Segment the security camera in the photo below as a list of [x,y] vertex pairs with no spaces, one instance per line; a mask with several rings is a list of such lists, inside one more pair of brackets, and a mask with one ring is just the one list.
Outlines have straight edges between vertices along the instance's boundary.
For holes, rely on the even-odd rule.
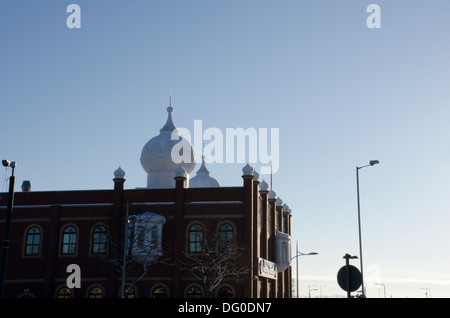
[[2,160],[2,162],[3,166],[7,167],[10,166],[11,162],[8,160]]

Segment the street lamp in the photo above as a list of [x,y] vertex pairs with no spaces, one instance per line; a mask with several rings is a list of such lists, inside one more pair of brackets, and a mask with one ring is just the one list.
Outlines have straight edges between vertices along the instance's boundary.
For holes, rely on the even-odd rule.
[[15,182],[14,169],[17,167],[16,162],[11,162],[8,160],[2,160],[3,166],[12,168],[12,174],[10,178],[9,191],[8,199],[7,208],[5,219],[4,234],[1,257],[0,266],[0,298],[4,298],[4,287],[6,275],[7,261],[7,257],[9,248],[10,234],[10,229],[12,214],[14,198],[14,188]]
[[383,286],[384,290],[384,298],[386,298],[386,288],[385,284],[379,283],[375,283],[375,285],[379,285]]
[[[308,286],[309,294],[309,298],[311,298],[311,291],[317,291],[317,288],[315,288],[311,289],[311,285],[309,285]],[[316,285],[312,285],[314,288],[315,286]]]
[[297,286],[297,298],[299,298],[299,282],[298,265],[298,257],[303,256],[314,255],[318,255],[318,253],[314,252],[307,253],[303,253],[298,251],[298,241],[296,244],[296,256],[292,257],[291,259],[292,261],[295,257],[296,259],[296,266]]
[[356,167],[357,188],[357,196],[358,216],[359,240],[360,258],[360,267],[362,282],[361,284],[362,288],[362,294],[365,295],[364,283],[363,272],[363,263],[362,244],[361,227],[360,206],[359,182],[359,170],[366,167],[371,166],[373,166],[380,163],[379,162],[378,160],[370,160],[369,164],[364,166]]

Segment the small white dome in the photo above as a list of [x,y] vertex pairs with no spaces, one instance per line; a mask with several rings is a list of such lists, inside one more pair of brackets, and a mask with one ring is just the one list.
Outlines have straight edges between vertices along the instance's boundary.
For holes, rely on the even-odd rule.
[[277,196],[276,202],[276,206],[282,206],[283,205],[283,201],[278,197]]
[[114,170],[114,175],[116,179],[124,179],[125,173],[125,171],[121,169],[120,165],[119,167],[115,172]]
[[268,188],[269,186],[265,180],[264,180],[260,183],[259,188],[260,186],[260,192],[263,191],[268,191]]
[[214,178],[208,175],[197,175],[191,179],[189,183],[189,187],[192,188],[203,188],[220,187],[220,185],[218,181]]
[[270,190],[268,195],[268,199],[276,199],[276,192],[275,192],[272,190]]
[[186,177],[186,172],[184,168],[180,165],[179,165],[177,169],[175,171],[175,177]]
[[245,176],[249,176],[253,175],[254,171],[254,168],[252,167],[247,163],[247,165],[242,169],[244,177]]
[[216,187],[220,187],[220,183],[214,178],[210,176],[210,172],[208,170],[205,165],[204,156],[202,156],[202,162],[201,166],[197,172],[197,175],[191,179],[190,178],[189,187],[192,188],[205,188]]

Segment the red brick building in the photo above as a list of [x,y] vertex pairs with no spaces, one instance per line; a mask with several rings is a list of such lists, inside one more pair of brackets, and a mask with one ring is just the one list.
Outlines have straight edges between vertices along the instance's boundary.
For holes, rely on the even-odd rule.
[[[244,257],[247,270],[239,279],[225,278],[212,293],[211,297],[233,297],[264,298],[291,297],[290,236],[291,232],[290,209],[269,189],[266,182],[258,180],[258,174],[248,164],[243,168],[242,185],[233,187],[222,187],[215,184],[209,187],[203,187],[201,182],[194,187],[189,187],[188,170],[180,167],[171,174],[163,172],[174,180],[174,186],[124,189],[125,175],[120,168],[115,172],[112,189],[104,190],[57,191],[37,192],[33,191],[17,192],[15,196],[11,227],[11,236],[4,293],[7,298],[28,297],[73,297],[77,298],[94,297],[120,297],[122,278],[120,273],[102,259],[111,254],[112,248],[105,237],[112,237],[119,241],[124,241],[124,231],[127,215],[142,215],[147,212],[161,217],[159,243],[162,247],[164,256],[172,260],[171,264],[155,264],[150,267],[149,273],[133,286],[132,295],[139,298],[164,297],[206,297],[207,293],[201,283],[189,271],[183,270],[181,261],[184,254],[202,252],[196,249],[199,240],[206,239],[202,232],[211,227],[245,249]],[[77,264],[81,270],[80,288],[68,288],[67,279],[71,273],[66,271],[69,264]],[[3,193],[0,202],[0,238],[3,236],[8,193]],[[168,121],[161,131],[174,129],[170,111]],[[199,174],[209,175],[203,161]],[[127,285],[131,278],[126,276]]]

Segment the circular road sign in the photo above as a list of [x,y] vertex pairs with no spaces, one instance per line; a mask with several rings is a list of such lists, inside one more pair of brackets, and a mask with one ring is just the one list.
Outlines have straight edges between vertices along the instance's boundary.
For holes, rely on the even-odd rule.
[[347,266],[343,266],[338,272],[337,276],[337,280],[340,287],[344,290],[348,292],[353,292],[355,291],[361,286],[362,282],[362,277],[361,273],[357,267],[350,265],[348,265],[349,281],[348,279],[349,289],[347,286]]

